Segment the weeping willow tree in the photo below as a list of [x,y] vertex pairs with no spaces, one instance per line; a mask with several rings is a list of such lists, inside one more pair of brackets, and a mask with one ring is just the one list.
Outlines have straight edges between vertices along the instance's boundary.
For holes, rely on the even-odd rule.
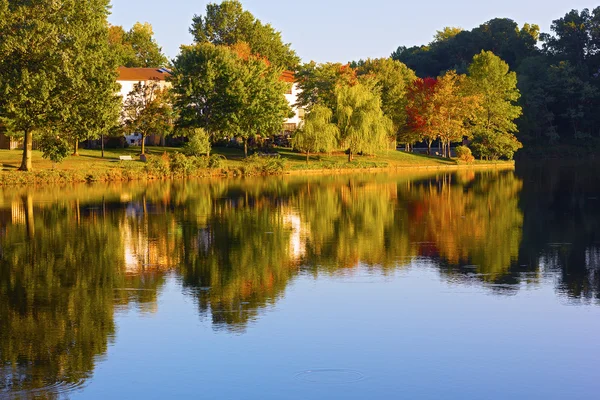
[[328,152],[334,149],[337,143],[337,139],[339,131],[337,126],[330,121],[332,121],[333,113],[328,107],[320,105],[315,105],[309,114],[307,114],[306,119],[301,129],[297,131],[293,139],[293,145],[296,150],[306,154],[306,161],[309,162],[310,153],[323,152]]
[[341,86],[336,90],[337,98],[337,118],[340,135],[340,145],[347,148],[349,161],[353,160],[354,154],[361,153],[372,154],[379,150],[385,149],[393,133],[393,124],[390,118],[385,116],[381,107],[381,97],[369,82],[357,84],[353,86]]

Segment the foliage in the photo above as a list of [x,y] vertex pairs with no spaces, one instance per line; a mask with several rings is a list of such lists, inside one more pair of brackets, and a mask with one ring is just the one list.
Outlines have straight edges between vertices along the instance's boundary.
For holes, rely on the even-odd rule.
[[462,161],[467,163],[471,163],[475,160],[473,156],[470,148],[466,146],[460,145],[455,148],[456,155],[458,159]]
[[428,154],[430,154],[431,144],[437,138],[438,134],[434,124],[434,118],[437,111],[433,101],[438,81],[433,78],[424,78],[426,79],[417,78],[408,89],[407,96],[407,129],[404,130],[399,137],[399,141],[410,145],[425,140],[428,144]]
[[59,8],[55,2],[12,2],[4,0],[0,2],[0,101],[0,122],[12,132],[23,134],[25,143],[21,170],[31,170],[31,151],[34,132],[51,128],[75,134],[73,127],[83,124],[80,130],[85,136],[95,134],[110,127],[116,120],[118,102],[114,95],[116,88],[114,63],[107,48],[108,37],[107,20],[109,0],[92,0],[84,2],[73,0],[63,0]]
[[183,46],[181,53],[175,61],[175,71],[173,79],[173,90],[176,95],[175,106],[179,115],[178,125],[185,127],[200,127],[206,129],[212,135],[225,136],[238,136],[243,138],[246,156],[248,139],[253,136],[266,137],[280,131],[283,121],[291,112],[284,95],[288,85],[280,79],[281,70],[271,66],[261,58],[252,56],[242,58],[231,48],[204,43],[191,46]]
[[322,105],[334,111],[334,119],[337,103],[336,88],[343,86],[351,86],[358,83],[356,71],[349,65],[344,65],[340,63],[330,63],[318,64],[313,61],[298,67],[295,77],[299,91],[297,105],[309,111],[314,105]]
[[109,26],[109,44],[112,52],[116,55],[120,66],[154,68],[163,67],[168,65],[168,60],[162,52],[162,50],[154,38],[154,33],[151,24],[136,22],[130,30],[126,32],[122,26]]
[[196,156],[205,155],[210,156],[211,147],[210,138],[208,134],[205,129],[199,128],[191,129],[187,132],[188,141],[184,147],[184,153],[189,156]]
[[341,146],[348,149],[348,159],[352,162],[354,154],[363,153],[372,154],[379,150],[386,148],[393,133],[393,125],[391,119],[385,116],[381,108],[381,98],[373,87],[360,83],[353,86],[339,86],[336,91],[337,97],[337,122],[339,130],[339,141]]
[[41,136],[40,145],[40,149],[43,153],[42,157],[49,159],[54,163],[59,163],[63,161],[68,155],[69,150],[69,146],[65,140],[54,133],[50,132],[45,134]]
[[331,122],[334,113],[328,108],[320,105],[315,105],[307,115],[303,124],[299,130],[295,132],[293,139],[293,147],[298,150],[306,154],[307,162],[311,153],[324,152],[328,152],[334,149],[337,143],[337,138],[339,131],[336,125]]
[[505,157],[512,159],[514,152],[523,146],[512,133],[518,130],[514,120],[522,114],[522,108],[516,102],[520,96],[517,86],[517,78],[514,72],[509,71],[509,66],[493,53],[483,51],[473,58],[473,62],[469,67],[468,90],[470,94],[480,97],[481,105],[473,120],[473,131],[475,136],[472,148],[479,157],[492,158]]
[[145,139],[149,134],[162,135],[171,133],[174,115],[168,88],[163,88],[159,82],[150,80],[145,83],[139,83],[135,84],[133,89],[128,95],[123,105],[122,114],[123,127],[126,132],[133,133],[139,133],[142,137],[142,141],[141,153],[145,155]]
[[385,115],[392,120],[396,134],[406,129],[407,121],[407,117],[406,108],[408,103],[407,98],[408,89],[416,79],[415,73],[405,65],[398,61],[387,58],[379,59],[368,59],[361,64],[357,69],[358,76],[364,79],[372,79],[376,82],[375,85],[381,96],[381,107]]
[[190,32],[193,36],[196,43],[211,43],[217,45],[231,46],[240,43],[248,44],[253,55],[266,58],[273,65],[280,68],[293,70],[300,60],[289,44],[283,43],[280,32],[276,31],[270,24],[264,24],[253,16],[249,11],[244,10],[240,0],[224,0],[220,4],[212,3],[207,4],[205,16],[195,14]]
[[463,138],[470,136],[471,132],[469,123],[472,121],[480,110],[481,97],[478,95],[470,95],[466,93],[466,87],[467,77],[464,75],[457,75],[455,71],[450,71],[438,79],[432,101],[433,102],[435,111],[432,117],[432,123],[442,144],[443,156],[450,157],[450,144],[456,142],[462,142]]

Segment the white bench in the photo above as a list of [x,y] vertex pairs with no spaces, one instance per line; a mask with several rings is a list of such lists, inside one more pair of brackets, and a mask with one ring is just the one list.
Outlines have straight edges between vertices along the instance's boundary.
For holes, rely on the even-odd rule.
[[130,155],[126,156],[119,156],[119,160],[122,161],[133,161],[133,160],[132,156],[128,156]]

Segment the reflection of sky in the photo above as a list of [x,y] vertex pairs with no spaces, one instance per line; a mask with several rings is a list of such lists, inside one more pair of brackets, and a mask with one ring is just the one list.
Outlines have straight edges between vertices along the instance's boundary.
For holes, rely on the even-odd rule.
[[[214,330],[210,318],[200,321],[194,300],[183,294],[177,278],[172,276],[160,297],[158,313],[150,315],[131,310],[116,316],[118,329],[116,341],[98,366],[86,390],[72,397],[99,398],[313,399],[593,399],[600,388],[597,372],[600,345],[595,334],[600,328],[600,308],[592,306],[570,306],[555,295],[553,282],[542,281],[539,285],[525,286],[513,296],[497,296],[480,285],[457,284],[445,281],[431,263],[420,263],[386,276],[362,269],[354,274],[314,278],[306,274],[295,280],[272,309],[264,310],[242,335]],[[301,382],[294,377],[301,371],[338,368],[362,372],[365,379],[351,384],[324,384]]]

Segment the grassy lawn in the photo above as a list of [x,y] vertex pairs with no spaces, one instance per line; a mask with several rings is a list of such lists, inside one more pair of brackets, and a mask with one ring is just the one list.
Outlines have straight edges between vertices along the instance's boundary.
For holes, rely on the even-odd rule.
[[[383,152],[375,156],[356,156],[353,162],[347,162],[347,155],[343,153],[312,155],[308,164],[305,155],[294,152],[286,148],[277,149],[283,163],[278,161],[277,166],[270,165],[272,158],[254,156],[246,160],[241,149],[216,147],[212,152],[226,157],[220,167],[204,174],[220,174],[224,172],[235,175],[261,172],[266,174],[297,171],[344,170],[374,168],[400,169],[423,168],[442,168],[458,166],[457,160],[391,150]],[[140,147],[130,147],[125,149],[107,149],[103,159],[100,150],[80,149],[80,156],[69,156],[60,164],[53,166],[52,162],[42,158],[41,152],[34,150],[32,163],[35,174],[33,178],[16,172],[21,162],[22,150],[0,150],[1,179],[6,183],[48,182],[53,179],[58,181],[109,180],[131,179],[136,176],[142,176],[144,163],[139,161]],[[146,150],[149,157],[159,157],[165,153],[181,152],[181,148],[148,146]],[[475,166],[498,164],[502,166],[514,165],[510,162],[475,162]],[[135,161],[119,161],[119,156],[130,155]],[[271,167],[264,167],[265,163]]]

